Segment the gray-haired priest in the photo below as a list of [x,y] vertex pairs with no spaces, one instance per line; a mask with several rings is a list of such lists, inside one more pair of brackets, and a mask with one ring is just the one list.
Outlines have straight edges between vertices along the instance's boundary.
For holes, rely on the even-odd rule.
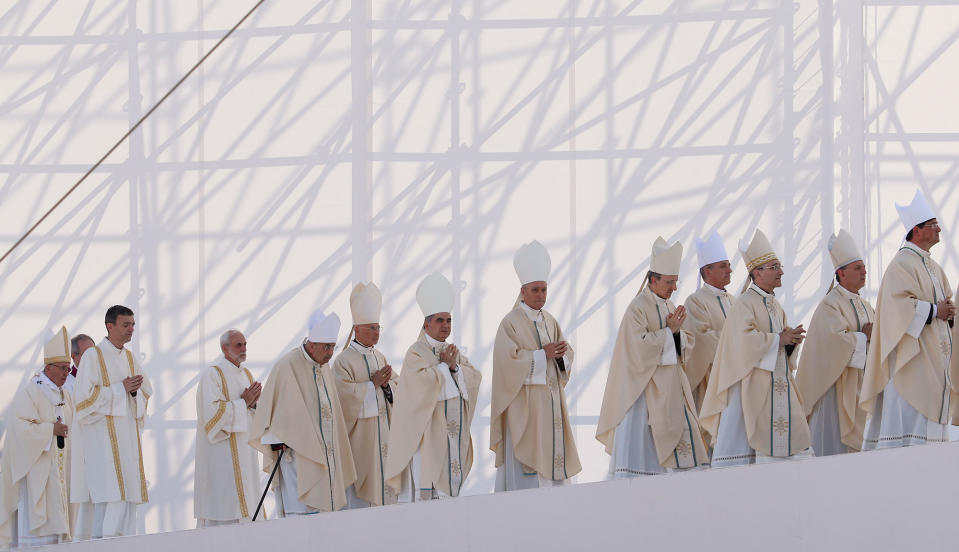
[[75,534],[78,538],[135,535],[137,528],[136,506],[149,500],[141,446],[142,430],[149,399],[153,391],[150,381],[132,352],[124,346],[132,340],[135,327],[134,311],[122,305],[113,305],[105,313],[106,337],[97,345],[86,350],[81,359],[76,383],[74,449],[71,459],[71,502],[81,504],[77,517]]
[[751,243],[740,242],[740,248],[750,277],[742,293],[734,303],[718,345],[699,420],[713,438],[712,467],[760,463],[812,456],[810,430],[791,375],[796,365],[797,347],[804,338],[805,331],[801,324],[795,328],[789,327],[785,314],[773,291],[782,285],[782,265],[765,235],[757,229]]
[[490,440],[490,449],[495,452],[496,477],[494,491],[505,491],[565,484],[582,469],[576,448],[567,408],[564,389],[569,379],[574,352],[567,342],[556,319],[543,308],[546,302],[551,260],[545,247],[536,240],[521,247],[514,256],[514,267],[521,283],[519,298],[513,308],[503,319],[498,329],[494,343]]
[[702,287],[688,297],[684,305],[687,313],[687,320],[685,327],[695,338],[688,360],[685,364],[686,373],[693,391],[697,411],[701,407],[720,336],[731,308],[732,298],[725,288],[730,284],[732,271],[728,256],[719,234],[715,232],[705,241],[697,238],[696,243],[700,277],[703,282]]
[[350,295],[350,307],[353,320],[352,337],[333,363],[338,393],[342,406],[357,475],[355,484],[347,489],[349,509],[397,503],[397,497],[385,483],[385,465],[387,456],[394,398],[398,377],[381,351],[375,348],[380,338],[381,293],[376,285],[371,283],[357,283]]
[[387,484],[398,493],[400,503],[458,496],[472,465],[473,449],[470,430],[482,377],[456,345],[447,341],[452,329],[455,298],[453,287],[444,276],[434,272],[422,281],[417,290],[416,299],[425,318],[419,338],[407,351],[399,379],[386,465]]
[[201,374],[196,394],[197,425],[194,494],[194,514],[198,527],[232,524],[252,519],[259,495],[260,468],[258,451],[249,445],[249,431],[262,388],[244,364],[247,356],[247,344],[245,336],[239,330],[231,329],[222,334],[219,341],[221,353]]
[[859,293],[866,283],[866,267],[851,235],[843,229],[838,234],[829,238],[828,247],[835,271],[836,286],[831,288],[816,308],[811,321],[804,349],[796,376],[796,381],[809,422],[814,450],[817,457],[861,450],[867,412],[859,408],[859,396],[868,343],[876,315],[871,305]]
[[62,327],[44,347],[44,368],[32,376],[16,393],[8,413],[6,445],[2,457],[0,479],[0,548],[18,548],[63,542],[71,539],[71,523],[68,496],[69,491],[71,440],[68,436],[73,423],[73,403],[69,394],[62,389],[71,368],[67,330]]
[[907,232],[906,240],[885,271],[880,285],[876,309],[876,323],[868,351],[860,404],[870,415],[866,425],[863,450],[949,441],[948,425],[958,421],[950,414],[958,409],[956,387],[959,383],[959,364],[952,353],[954,335],[949,325],[955,314],[951,290],[943,270],[931,257],[929,249],[939,241],[940,228],[934,212],[921,192],[917,191],[911,204],[905,207],[897,205],[900,218]]
[[659,236],[653,246],[649,270],[643,287],[630,304],[622,320],[614,351],[597,427],[597,439],[604,444],[611,457],[609,477],[616,479],[657,474],[709,465],[709,459],[697,418],[692,391],[684,370],[694,337],[682,327],[687,318],[684,307],[675,307],[669,298],[676,289],[683,250],[679,241],[670,246]]
[[264,471],[270,472],[279,460],[280,465],[273,483],[278,517],[336,511],[347,505],[346,488],[355,481],[355,472],[348,438],[331,368],[328,363],[334,351],[340,324],[338,316],[317,311],[311,316],[308,333],[302,344],[281,357],[272,368],[259,399],[250,432],[250,444],[264,453]]

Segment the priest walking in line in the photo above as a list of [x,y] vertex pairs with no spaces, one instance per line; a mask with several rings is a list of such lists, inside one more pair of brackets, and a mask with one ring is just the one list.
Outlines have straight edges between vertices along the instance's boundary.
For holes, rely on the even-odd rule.
[[260,477],[259,455],[256,449],[250,446],[248,433],[262,388],[245,365],[247,354],[247,338],[239,331],[231,328],[219,338],[221,353],[201,374],[196,394],[197,423],[194,495],[194,514],[198,527],[233,524],[250,520],[254,513],[259,495]]
[[417,302],[425,318],[419,338],[407,351],[399,379],[386,465],[387,484],[398,492],[400,503],[458,496],[473,464],[473,446],[470,430],[482,377],[456,345],[447,341],[452,329],[455,298],[453,287],[447,279],[438,273],[432,273],[421,282],[416,293]]
[[107,310],[105,317],[107,336],[97,345],[86,350],[81,359],[76,385],[76,407],[74,441],[75,452],[72,456],[71,502],[80,504],[76,532],[81,538],[122,536],[135,534],[137,529],[136,507],[148,501],[147,482],[141,445],[143,425],[149,400],[153,392],[152,385],[133,353],[125,345],[131,341],[134,333],[135,319],[133,310],[121,305],[114,305]]
[[356,284],[351,294],[350,305],[353,321],[351,339],[332,364],[356,468],[356,482],[347,491],[350,509],[397,503],[397,497],[385,483],[385,469],[394,400],[398,377],[382,353],[375,347],[379,341],[382,297],[378,287],[373,282]]
[[713,439],[712,468],[809,457],[813,455],[809,428],[792,375],[796,367],[797,347],[804,339],[805,331],[801,324],[794,329],[788,325],[785,313],[773,291],[782,285],[783,272],[781,263],[765,235],[757,229],[751,243],[740,242],[740,247],[749,276],[746,287],[733,305],[719,342],[700,416],[701,422]]
[[521,247],[514,256],[514,268],[520,281],[520,295],[513,308],[503,319],[495,336],[493,360],[490,448],[495,454],[496,476],[494,491],[501,491],[552,486],[565,484],[582,469],[576,448],[566,402],[565,387],[572,371],[573,352],[555,318],[543,308],[546,302],[551,260],[545,247],[536,240]]
[[300,345],[280,358],[273,367],[260,395],[249,433],[250,443],[264,454],[263,471],[271,472],[279,460],[279,466],[273,484],[276,500],[278,518],[339,510],[347,504],[346,489],[355,479],[355,471],[346,430],[332,372],[328,363],[335,349],[340,323],[338,316],[317,311],[311,316],[307,336]]
[[719,234],[714,232],[706,241],[697,238],[696,243],[700,277],[703,283],[702,287],[688,297],[684,305],[687,315],[687,320],[684,327],[692,334],[694,340],[688,360],[684,365],[694,397],[697,410],[701,407],[720,336],[731,308],[732,298],[725,288],[730,284],[732,271],[729,259]]
[[609,477],[618,479],[707,466],[709,459],[697,418],[692,390],[684,369],[694,337],[682,327],[686,321],[685,307],[675,307],[669,299],[676,289],[683,250],[679,241],[670,246],[660,236],[653,245],[649,270],[643,287],[630,304],[623,318],[614,350],[597,428],[597,439],[604,444],[611,457]]
[[948,426],[958,421],[952,412],[958,408],[956,387],[959,383],[959,365],[952,356],[954,333],[950,328],[955,314],[951,290],[944,271],[930,255],[930,248],[939,242],[940,227],[936,215],[923,194],[917,191],[910,206],[895,205],[907,234],[905,243],[890,262],[881,281],[876,308],[876,321],[868,351],[860,404],[870,415],[866,425],[863,450],[897,447],[949,441]]
[[862,445],[866,414],[859,406],[859,396],[866,359],[867,346],[875,319],[875,310],[859,293],[866,283],[866,267],[851,235],[843,229],[838,234],[830,237],[828,248],[835,271],[835,283],[814,311],[796,377],[796,382],[809,422],[814,452],[819,456],[859,451]]

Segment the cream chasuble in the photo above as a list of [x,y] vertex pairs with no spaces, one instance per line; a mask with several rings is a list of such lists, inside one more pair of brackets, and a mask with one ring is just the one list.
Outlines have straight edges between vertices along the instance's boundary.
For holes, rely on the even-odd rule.
[[[574,434],[569,420],[564,389],[569,379],[573,358],[573,348],[569,347],[564,358],[566,370],[560,370],[556,362],[545,358],[543,344],[566,340],[555,318],[546,311],[535,311],[520,302],[502,321],[497,332],[494,345],[490,441],[490,448],[496,455],[495,465],[498,469],[506,463],[519,462],[524,475],[536,474],[544,481],[563,481],[575,475],[582,470],[574,440]],[[498,486],[498,490],[512,490],[509,484]],[[511,450],[513,458],[507,458]]]
[[[125,503],[128,510],[114,527],[115,516],[108,514],[103,527],[103,537],[135,533],[132,506],[148,501],[147,483],[144,471],[141,443],[141,433],[149,399],[153,392],[151,383],[132,353],[126,348],[118,349],[105,337],[98,345],[87,350],[81,359],[76,386],[76,427],[73,431],[74,443],[73,468],[71,486],[71,503],[113,504]],[[123,380],[134,375],[143,375],[143,382],[135,397],[124,389]],[[94,528],[94,534],[98,536],[99,528]]]
[[248,408],[241,394],[256,381],[245,366],[238,367],[221,354],[201,375],[196,394],[197,427],[194,496],[194,517],[202,521],[250,520],[254,512],[260,495],[260,469],[258,451],[249,445],[250,438],[248,434],[255,410]]
[[[781,458],[807,453],[811,443],[809,428],[793,378],[798,349],[790,357],[779,343],[779,334],[787,324],[785,314],[774,295],[766,293],[753,284],[734,302],[719,342],[700,416],[700,422],[712,437],[714,449],[712,461],[713,467],[730,463],[751,463],[756,455]],[[720,432],[721,417],[741,415],[742,429],[750,450],[733,458],[726,458]],[[739,406],[734,413],[729,408],[729,395],[735,385]]]
[[[347,427],[357,475],[354,485],[356,497],[371,505],[395,504],[398,498],[385,483],[385,467],[393,407],[382,388],[373,389],[372,374],[385,366],[387,362],[383,354],[372,347],[365,347],[354,340],[337,356],[332,365],[336,378],[336,387],[343,410],[344,421]],[[388,386],[395,397],[397,391],[398,371],[394,369]]]
[[[335,379],[328,364],[317,365],[300,346],[281,357],[273,367],[261,393],[249,432],[249,444],[264,454],[263,472],[271,472],[278,456],[264,441],[264,437],[286,445],[288,449],[280,462],[294,464],[294,469],[287,472],[281,468],[273,486],[275,491],[282,487],[296,493],[295,497],[278,496],[279,504],[294,503],[308,507],[311,511],[328,512],[338,510],[346,505],[346,489],[355,479],[355,471],[341,408],[335,389]],[[295,481],[279,481],[285,473],[295,473]]]
[[[811,320],[795,380],[810,426],[815,453],[820,456],[861,449],[867,412],[859,408],[858,399],[866,357],[867,339],[862,330],[863,325],[876,321],[875,312],[870,304],[859,295],[837,285],[820,302]],[[823,404],[828,394],[833,404]],[[832,436],[840,437],[838,443]]]
[[[683,368],[694,338],[687,330],[680,330],[681,349],[677,355],[673,332],[666,326],[666,317],[675,311],[673,304],[657,295],[647,286],[631,302],[622,320],[613,355],[597,428],[597,439],[605,445],[606,452],[614,456],[612,468],[614,476],[659,473],[669,469],[686,469],[708,464],[709,460],[697,419],[691,388]],[[631,427],[629,434],[620,434],[626,429],[622,423],[641,396],[645,399],[649,431],[644,427]],[[647,465],[642,449],[655,448],[655,463]],[[624,450],[635,450],[636,454],[623,454]]]
[[[0,548],[10,547],[14,534],[20,546],[61,542],[71,539],[71,522],[69,508],[70,455],[73,433],[73,403],[69,394],[58,388],[44,373],[33,375],[17,392],[7,413],[7,432],[1,465],[0,486]],[[54,424],[58,419],[69,427],[63,450],[58,448],[53,431]]]
[[952,361],[953,334],[947,323],[933,314],[929,324],[925,324],[935,303],[953,297],[943,269],[923,250],[908,242],[896,255],[883,275],[876,307],[876,321],[869,346],[860,400],[860,406],[870,414],[863,445],[864,450],[946,440],[948,436],[944,426],[958,421],[951,409],[956,409],[957,399],[954,383],[959,375],[959,364]]
[[687,319],[683,327],[694,336],[694,343],[685,366],[685,371],[692,389],[697,411],[701,407],[716,350],[727,316],[731,309],[731,296],[724,290],[706,284],[688,297],[684,305],[687,312]]
[[457,357],[457,372],[451,373],[448,364],[439,361],[439,355],[447,346],[422,332],[420,338],[407,350],[398,384],[386,465],[387,485],[398,494],[408,480],[407,469],[418,454],[418,471],[412,475],[417,487],[413,500],[420,500],[419,491],[437,491],[447,496],[458,496],[473,463],[473,449],[470,430],[482,376],[462,353]]

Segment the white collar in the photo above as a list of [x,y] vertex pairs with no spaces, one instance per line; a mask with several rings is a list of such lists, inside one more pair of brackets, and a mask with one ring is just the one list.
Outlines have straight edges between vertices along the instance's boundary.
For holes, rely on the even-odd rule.
[[243,368],[242,364],[238,366],[228,359],[221,353],[211,364],[223,368],[231,368],[235,370],[242,370]]
[[858,293],[854,293],[837,283],[835,287],[840,293],[845,295],[850,298],[860,298],[860,295]]
[[118,355],[122,353],[125,349],[125,347],[117,348],[106,336],[100,341],[99,347],[102,352],[112,352]]
[[361,344],[354,339],[350,343],[350,347],[362,354],[372,354],[375,346],[368,347]]
[[42,385],[58,392],[61,388],[59,387],[41,370],[37,375],[35,379]]
[[434,339],[426,333],[424,331],[424,335],[427,341],[431,346],[435,348],[439,348],[444,346],[448,343],[439,341]]
[[651,297],[659,304],[666,304],[667,300],[663,298],[656,293],[650,288],[647,286],[644,291],[648,292]]
[[306,350],[305,346],[307,342],[306,338],[304,340],[299,348],[305,359],[315,365],[317,364],[315,360],[310,357]]
[[773,293],[767,293],[754,283],[751,283],[749,288],[754,290],[762,296],[764,297],[775,298],[775,294]]
[[925,258],[930,258],[931,256],[929,251],[924,250],[915,244],[911,242],[906,242],[903,248],[912,250],[913,251]]
[[537,310],[533,309],[521,301],[520,304],[528,318],[532,321],[537,321],[543,319],[543,315],[542,310]]
[[727,291],[723,289],[717,288],[703,281],[703,287],[711,292],[715,295],[728,295]]

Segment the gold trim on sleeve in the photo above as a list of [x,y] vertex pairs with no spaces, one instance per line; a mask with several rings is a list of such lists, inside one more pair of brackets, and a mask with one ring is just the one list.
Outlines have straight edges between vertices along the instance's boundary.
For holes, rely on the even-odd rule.
[[100,386],[95,384],[92,395],[87,399],[77,404],[76,409],[78,411],[88,408],[96,402],[99,397],[100,391]]

